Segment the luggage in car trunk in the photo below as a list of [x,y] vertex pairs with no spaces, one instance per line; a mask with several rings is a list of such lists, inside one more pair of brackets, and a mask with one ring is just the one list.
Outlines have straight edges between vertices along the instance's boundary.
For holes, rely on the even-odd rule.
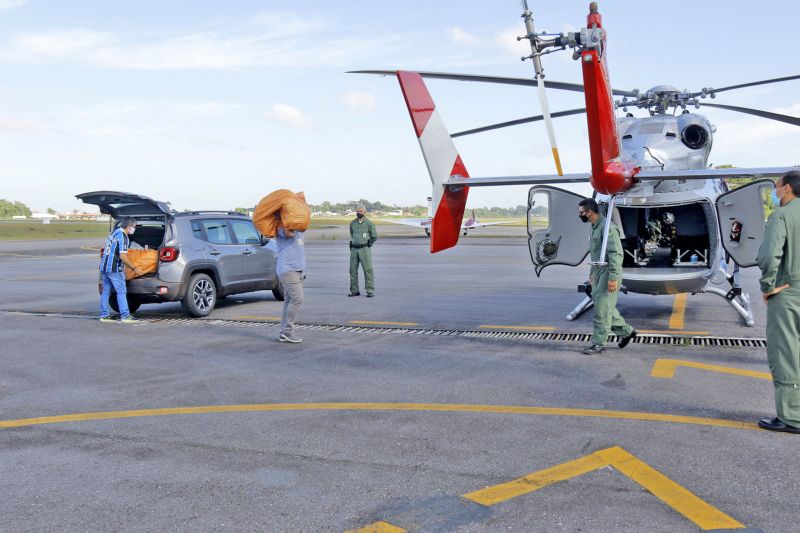
[[137,276],[132,269],[125,267],[125,273],[126,281],[149,274],[156,273],[158,269],[158,251],[149,249],[129,249],[127,253],[128,258],[134,266],[144,272]]

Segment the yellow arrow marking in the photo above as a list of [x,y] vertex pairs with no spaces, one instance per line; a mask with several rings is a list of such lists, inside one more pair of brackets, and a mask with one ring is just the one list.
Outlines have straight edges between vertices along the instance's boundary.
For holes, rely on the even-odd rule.
[[685,293],[680,293],[675,295],[672,313],[669,322],[669,328],[672,329],[682,330],[684,327],[684,319],[686,306],[687,294]]
[[736,368],[696,362],[673,359],[657,359],[654,364],[651,373],[651,377],[664,378],[670,379],[674,377],[677,366],[682,366],[716,372],[736,375],[768,380],[772,380],[771,374],[767,372],[754,371]]
[[[605,467],[612,467],[647,490],[666,504],[704,530],[723,529],[740,529],[746,526],[702,500],[685,488],[662,474],[620,447],[616,446],[601,450],[584,457],[530,474],[515,480],[462,495],[462,497],[482,505],[490,506]],[[405,531],[402,529],[369,529],[382,524],[391,525],[383,520],[355,531],[360,532]]]
[[404,529],[382,521],[379,521],[355,530],[349,530],[344,533],[403,533],[408,531]]

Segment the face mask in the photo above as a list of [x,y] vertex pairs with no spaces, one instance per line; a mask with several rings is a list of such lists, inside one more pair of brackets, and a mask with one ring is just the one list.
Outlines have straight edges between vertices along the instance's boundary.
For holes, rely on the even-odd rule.
[[579,220],[580,218],[581,222],[586,223],[589,221],[589,217],[585,215],[579,215]]
[[777,188],[772,191],[772,198],[773,204],[776,208],[781,206],[780,199],[783,195],[782,193],[780,196],[777,193]]
[[365,216],[363,213],[357,213],[357,218],[361,219],[362,218]]

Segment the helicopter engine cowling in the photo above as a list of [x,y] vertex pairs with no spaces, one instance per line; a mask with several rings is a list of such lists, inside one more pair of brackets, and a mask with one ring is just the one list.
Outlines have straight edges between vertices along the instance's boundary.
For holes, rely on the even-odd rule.
[[680,137],[683,144],[687,147],[693,150],[700,150],[710,146],[713,138],[711,129],[706,119],[698,115],[688,113],[678,117],[678,125],[680,132]]

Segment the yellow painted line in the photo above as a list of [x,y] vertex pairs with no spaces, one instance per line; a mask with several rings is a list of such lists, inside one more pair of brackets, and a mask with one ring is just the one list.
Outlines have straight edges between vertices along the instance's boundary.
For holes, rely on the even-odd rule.
[[[612,467],[648,491],[703,530],[728,529],[742,529],[744,525],[701,499],[691,492],[620,447],[614,446],[568,462],[532,473],[512,481],[492,486],[462,495],[462,497],[484,506],[491,506],[535,491],[553,484],[573,478],[606,467]],[[386,522],[377,522],[355,532],[404,531],[401,529],[372,529],[384,524],[393,527]]]
[[541,331],[551,331],[557,329],[551,326],[540,326],[508,325],[481,325],[480,328],[485,329],[503,329],[518,330]]
[[0,279],[0,281],[6,281],[4,282],[15,281],[21,281],[52,278],[79,275],[84,275],[91,274],[91,271],[79,271],[77,272],[64,272],[53,274],[43,275],[27,276],[14,278]]
[[344,533],[403,533],[408,530],[395,526],[383,521],[379,521],[356,530],[349,530]]
[[687,295],[686,293],[675,294],[672,313],[670,317],[669,324],[670,329],[682,330],[684,327],[684,321],[686,305]]
[[649,330],[644,329],[640,330],[637,330],[641,333],[653,334],[676,335],[709,335],[709,331],[702,331],[680,330]]
[[240,316],[236,316],[232,319],[260,320],[265,321],[280,321],[282,317],[270,316],[259,316],[244,315]]
[[643,487],[678,512],[704,530],[744,528],[745,526],[704,501],[620,447],[614,446],[566,463],[542,470],[512,481],[465,494],[463,497],[483,505],[490,506],[540,489],[549,485],[575,477],[610,465]]
[[518,479],[505,483],[486,488],[463,495],[463,497],[480,504],[489,506],[535,491],[552,484],[572,478],[608,465],[606,461],[596,453],[585,457],[533,473]]
[[688,519],[704,530],[725,529],[742,529],[744,525],[707,503],[683,487],[662,474],[620,447],[614,447],[596,452],[617,470],[647,490]]
[[222,405],[145,409],[121,411],[93,412],[0,421],[0,428],[18,427],[69,422],[117,419],[172,415],[186,415],[216,413],[279,411],[407,411],[482,413],[587,417],[675,423],[753,430],[758,430],[758,426],[753,423],[733,420],[708,418],[657,413],[566,408],[527,406],[515,406],[459,404],[401,403],[368,403],[343,402],[335,403],[257,404]]
[[358,325],[381,325],[404,326],[417,326],[418,324],[414,322],[403,322],[381,321],[355,320],[353,320],[348,323]]
[[664,378],[670,379],[674,377],[677,367],[682,366],[710,371],[741,376],[749,377],[767,380],[772,380],[772,375],[768,372],[762,372],[724,366],[674,359],[657,359],[654,364],[651,373],[651,377]]

